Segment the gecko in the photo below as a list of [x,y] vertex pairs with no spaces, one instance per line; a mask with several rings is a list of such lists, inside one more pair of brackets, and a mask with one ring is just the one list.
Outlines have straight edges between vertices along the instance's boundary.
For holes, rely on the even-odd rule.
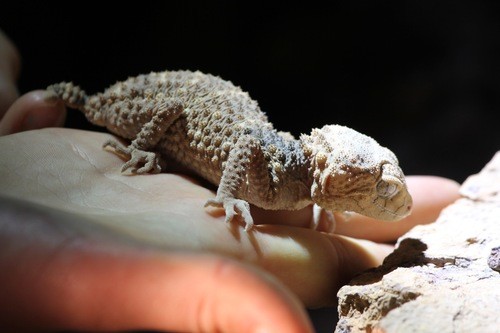
[[377,143],[373,138],[341,125],[329,125],[313,129],[309,135],[303,133],[298,140],[289,133],[276,130],[256,101],[238,86],[217,76],[191,71],[163,71],[140,75],[114,84],[101,93],[90,95],[71,82],[63,82],[49,86],[47,90],[63,100],[66,106],[80,110],[92,124],[105,127],[113,134],[128,141],[124,144],[117,140],[108,140],[102,146],[126,160],[120,172],[130,175],[162,172],[169,160],[177,162],[218,187],[215,197],[204,204],[224,209],[226,223],[238,218],[244,222],[246,232],[254,226],[249,203],[268,210],[298,210],[313,204],[312,226],[317,227],[323,210],[333,219],[333,212],[353,212],[377,219],[391,221],[399,220],[410,214],[412,202],[402,170],[394,153]]

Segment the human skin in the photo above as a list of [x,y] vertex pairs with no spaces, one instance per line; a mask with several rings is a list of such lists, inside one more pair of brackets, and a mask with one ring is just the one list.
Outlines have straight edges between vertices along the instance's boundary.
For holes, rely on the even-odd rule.
[[[226,225],[221,211],[203,209],[203,203],[214,196],[214,192],[202,186],[200,180],[175,173],[154,175],[124,176],[118,172],[124,161],[101,149],[101,143],[112,136],[106,134],[52,127],[63,126],[65,107],[41,90],[23,95],[0,111],[5,115],[0,123],[0,224],[0,304],[0,326],[18,330],[65,329],[92,330],[147,329],[196,332],[313,332],[303,306],[315,307],[334,304],[336,291],[356,273],[379,264],[392,249],[388,244],[416,224],[433,222],[442,208],[458,198],[458,185],[450,180],[434,177],[408,177],[407,182],[414,200],[414,213],[403,221],[392,223],[376,221],[355,215],[346,222],[342,214],[337,214],[337,233],[333,235],[308,229],[312,212],[311,207],[295,212],[268,212],[251,207],[257,227],[249,232],[243,230],[244,226],[237,223]],[[0,55],[0,96],[16,93],[14,69],[17,55],[15,51],[8,56]],[[7,39],[0,32],[0,45],[11,45]]]

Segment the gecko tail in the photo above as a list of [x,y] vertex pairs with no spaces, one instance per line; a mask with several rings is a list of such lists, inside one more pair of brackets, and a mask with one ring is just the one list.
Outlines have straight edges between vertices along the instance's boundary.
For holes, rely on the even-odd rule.
[[62,82],[60,83],[54,84],[47,87],[47,91],[55,93],[57,97],[61,99],[67,107],[79,110],[84,113],[87,119],[92,123],[99,126],[106,126],[99,111],[99,105],[96,105],[94,98],[90,98],[83,89],[78,86],[76,86],[71,82]]
[[79,87],[80,86],[76,86],[71,82],[63,82],[54,84],[47,87],[47,90],[55,93],[59,98],[63,100],[66,106],[83,111],[88,99],[88,97],[84,90]]

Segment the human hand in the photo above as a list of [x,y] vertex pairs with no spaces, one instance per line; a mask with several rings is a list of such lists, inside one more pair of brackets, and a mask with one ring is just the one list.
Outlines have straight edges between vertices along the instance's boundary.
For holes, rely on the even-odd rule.
[[[221,216],[214,216],[203,210],[203,203],[214,194],[191,179],[175,174],[124,176],[119,173],[122,161],[99,147],[110,135],[65,129],[46,129],[1,137],[2,165],[0,176],[3,182],[0,194],[16,199],[20,207],[29,208],[32,201],[43,207],[33,207],[34,216],[26,221],[19,210],[13,212],[14,219],[3,220],[1,245],[10,248],[7,267],[3,261],[2,272],[11,272],[9,290],[30,290],[30,307],[17,315],[21,317],[27,313],[45,314],[46,327],[54,328],[47,318],[56,318],[60,327],[119,329],[138,327],[195,331],[200,330],[252,331],[253,324],[246,330],[241,323],[261,323],[286,332],[306,332],[310,329],[304,314],[294,295],[310,307],[334,303],[336,290],[355,273],[378,264],[390,250],[390,246],[317,232],[306,228],[275,225],[260,225],[247,234],[237,223],[228,227]],[[456,185],[442,179],[410,177],[408,182],[415,199],[414,214],[405,222],[381,223],[365,238],[379,240],[402,232],[413,224],[432,221],[440,209],[455,197]],[[292,220],[299,226],[309,224],[311,209],[295,212],[258,212],[254,208],[256,223]],[[338,231],[343,234],[359,234],[366,228],[367,218],[353,217],[349,222],[338,221]],[[81,314],[83,310],[92,318],[102,318],[99,322],[84,323]],[[433,187],[442,189],[431,201],[426,190]],[[23,295],[12,293],[3,299],[11,304]],[[66,296],[54,298],[45,294],[50,290]],[[32,267],[39,267],[45,272],[38,277]],[[49,216],[37,221],[36,215]],[[104,309],[95,304],[106,304]],[[81,293],[82,284],[87,292]]]
[[[189,178],[173,174],[122,176],[119,172],[122,161],[99,147],[110,135],[65,129],[47,129],[0,137],[1,216],[0,221],[0,271],[9,273],[0,275],[2,323],[15,328],[106,330],[141,328],[186,331],[255,332],[259,329],[282,332],[312,332],[300,301],[312,307],[334,303],[336,290],[355,273],[378,264],[390,250],[391,246],[345,237],[360,236],[376,241],[392,240],[416,223],[433,221],[441,208],[457,197],[457,184],[438,178],[407,178],[414,200],[414,214],[405,221],[393,223],[371,221],[356,215],[347,222],[337,215],[339,235],[330,235],[300,227],[310,224],[311,208],[295,212],[267,212],[251,207],[256,223],[264,223],[247,234],[239,224],[225,225],[223,216],[207,213],[202,204],[214,194]],[[13,104],[0,124],[0,129],[4,135],[28,128],[61,125],[65,108],[39,90],[23,96]],[[438,188],[433,197],[429,197],[429,188]],[[27,126],[21,125],[28,115],[32,117]],[[296,226],[273,225],[285,221]]]

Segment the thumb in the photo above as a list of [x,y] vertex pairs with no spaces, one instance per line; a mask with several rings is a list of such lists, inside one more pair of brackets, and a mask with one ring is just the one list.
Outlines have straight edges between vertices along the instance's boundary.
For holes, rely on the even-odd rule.
[[[79,217],[29,204],[6,200],[0,207],[4,212],[0,221],[0,271],[5,272],[0,277],[0,309],[3,315],[0,319],[0,326],[20,330],[119,330],[146,329],[191,332],[230,332],[251,333],[276,332],[309,333],[313,330],[302,306],[288,290],[263,271],[220,256],[162,251],[119,238],[108,238],[109,230],[90,234],[82,227],[74,232],[67,227],[74,224],[80,226]],[[23,218],[15,224],[16,216]],[[72,222],[63,222],[72,217]]]
[[52,93],[45,91],[39,90],[30,92],[17,99],[7,111],[4,117],[0,123],[0,136],[28,130],[38,129],[48,127],[62,126],[64,122],[66,111],[64,104]]

